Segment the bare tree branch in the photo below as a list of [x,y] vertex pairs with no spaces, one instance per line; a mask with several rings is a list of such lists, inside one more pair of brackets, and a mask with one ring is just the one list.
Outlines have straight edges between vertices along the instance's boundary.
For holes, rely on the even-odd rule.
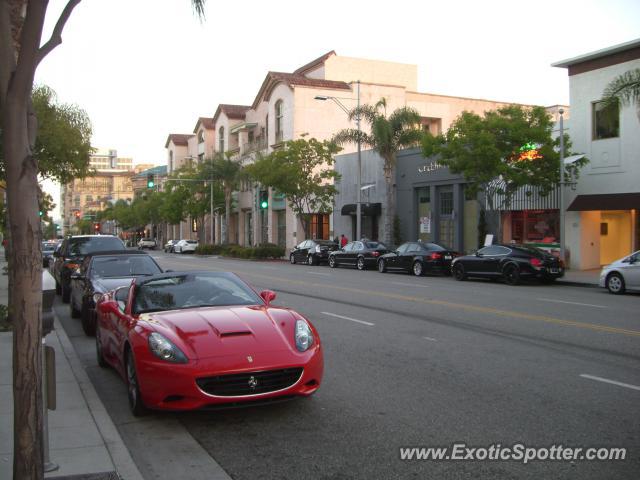
[[57,22],[50,38],[38,51],[36,58],[36,66],[56,47],[62,43],[62,32],[74,8],[79,4],[81,0],[69,0],[59,18]]

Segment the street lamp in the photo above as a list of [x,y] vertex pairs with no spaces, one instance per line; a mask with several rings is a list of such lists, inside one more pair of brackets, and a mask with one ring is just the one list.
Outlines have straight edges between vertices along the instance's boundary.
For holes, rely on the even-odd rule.
[[[356,212],[356,240],[362,239],[361,232],[361,197],[362,193],[361,176],[361,128],[360,123],[361,117],[358,110],[358,114],[356,117],[356,121],[358,134],[357,149],[357,189]],[[328,96],[319,96],[321,95],[313,97],[317,100],[325,101],[330,99],[340,107],[348,115],[350,115],[350,111],[340,102],[339,98],[353,100],[353,98],[348,98]],[[360,79],[357,82],[357,108],[359,111],[360,103]]]

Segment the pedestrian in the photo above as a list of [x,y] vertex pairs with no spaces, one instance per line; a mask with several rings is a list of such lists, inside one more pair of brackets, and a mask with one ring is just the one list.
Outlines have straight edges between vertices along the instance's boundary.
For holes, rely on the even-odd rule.
[[348,242],[348,241],[347,237],[343,234],[341,234],[340,240],[340,244],[343,249]]

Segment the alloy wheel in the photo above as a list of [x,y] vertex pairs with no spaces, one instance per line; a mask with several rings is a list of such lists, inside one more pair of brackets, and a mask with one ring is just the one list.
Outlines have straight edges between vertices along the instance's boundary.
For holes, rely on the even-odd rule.
[[620,294],[624,293],[625,289],[625,285],[624,280],[620,274],[616,273],[611,273],[607,279],[606,286],[610,293],[615,294]]
[[453,269],[453,275],[456,280],[461,281],[465,280],[466,278],[466,274],[464,270],[464,267],[460,264],[456,264]]
[[421,262],[420,261],[416,261],[413,265],[413,274],[416,276],[421,276],[423,272],[423,267]]
[[140,416],[144,414],[146,410],[141,399],[134,358],[131,350],[127,350],[126,357],[126,367],[128,391],[128,397],[130,408],[134,416]]
[[358,257],[357,264],[358,271],[359,270],[365,270],[365,262],[363,257]]
[[384,260],[382,259],[378,261],[378,270],[381,274],[382,273],[386,272],[386,265]]
[[333,255],[329,257],[329,266],[332,268],[336,268],[337,266],[335,259],[335,258]]
[[507,284],[514,286],[518,284],[520,280],[520,275],[518,270],[517,267],[513,266],[508,266],[505,270],[503,275]]
[[291,264],[295,264],[296,262],[295,257],[292,253],[290,256],[290,262]]

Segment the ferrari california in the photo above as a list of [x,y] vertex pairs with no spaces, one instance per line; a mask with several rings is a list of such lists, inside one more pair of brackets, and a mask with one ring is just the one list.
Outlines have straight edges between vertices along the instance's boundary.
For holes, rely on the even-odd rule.
[[122,287],[103,295],[97,306],[96,352],[99,366],[112,366],[126,381],[130,408],[135,416],[141,415],[148,409],[171,410],[187,410],[210,406],[308,396],[318,391],[323,375],[323,353],[318,332],[307,319],[292,309],[271,305],[277,294],[269,290],[258,293],[232,272],[174,272],[135,278],[130,286]]

